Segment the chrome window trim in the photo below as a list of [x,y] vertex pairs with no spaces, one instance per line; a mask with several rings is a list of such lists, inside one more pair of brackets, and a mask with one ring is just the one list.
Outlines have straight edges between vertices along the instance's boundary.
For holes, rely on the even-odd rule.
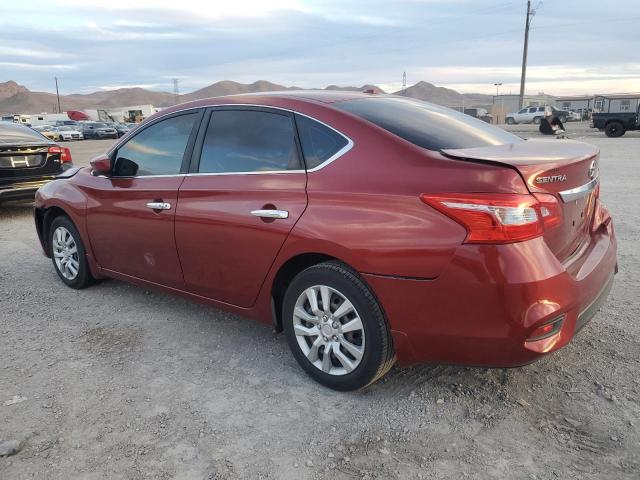
[[[279,110],[306,117],[332,130],[340,135],[347,140],[347,144],[333,155],[317,166],[311,169],[286,170],[270,171],[240,172],[212,172],[158,175],[152,175],[129,177],[108,177],[111,178],[147,178],[208,175],[245,175],[268,174],[278,174],[301,173],[301,172],[312,173],[317,172],[347,153],[353,148],[354,144],[353,140],[342,132],[320,120],[309,115],[294,110],[281,107],[266,105],[237,103],[231,104],[220,104],[204,105],[177,110],[158,116],[154,121],[179,113],[204,108],[209,108],[235,106],[246,107],[267,108]],[[106,152],[108,156],[133,137],[128,137],[126,134],[120,141],[115,144]]]
[[598,175],[586,184],[567,190],[558,192],[564,203],[569,202],[583,197],[593,190],[597,186],[599,179]]
[[195,176],[216,176],[239,175],[249,175],[272,174],[280,174],[305,173],[305,170],[298,169],[296,170],[287,170],[248,172],[230,172],[208,173],[209,172],[201,173],[188,173],[166,174],[131,176],[108,176],[101,174],[96,176],[100,178],[117,179],[131,179],[154,178],[188,177]]

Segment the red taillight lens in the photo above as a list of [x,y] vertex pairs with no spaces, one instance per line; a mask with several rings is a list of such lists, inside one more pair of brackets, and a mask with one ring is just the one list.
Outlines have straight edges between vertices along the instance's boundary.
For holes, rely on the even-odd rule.
[[541,236],[544,230],[541,218],[542,214],[538,200],[531,195],[513,194],[450,194],[436,195],[422,194],[420,197],[422,201],[445,214],[465,227],[468,233],[465,243],[509,243],[522,241]]
[[61,163],[68,163],[72,162],[72,158],[71,156],[70,149],[66,147],[52,146],[53,147],[49,147],[48,152],[50,154],[59,154]]

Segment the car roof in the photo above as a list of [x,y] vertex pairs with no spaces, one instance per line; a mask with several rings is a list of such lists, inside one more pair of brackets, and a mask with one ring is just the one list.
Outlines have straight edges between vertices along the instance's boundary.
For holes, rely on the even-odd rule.
[[324,105],[351,100],[378,97],[388,97],[393,95],[367,93],[350,91],[302,90],[289,90],[287,91],[264,92],[246,93],[206,98],[183,103],[166,108],[150,116],[148,120],[176,112],[196,108],[228,104],[249,104],[268,107],[285,108],[292,108],[296,105],[305,104]]

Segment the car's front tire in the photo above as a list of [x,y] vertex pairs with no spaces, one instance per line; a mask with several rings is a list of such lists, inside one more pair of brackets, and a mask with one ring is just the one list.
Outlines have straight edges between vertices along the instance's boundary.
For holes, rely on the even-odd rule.
[[362,388],[374,382],[385,374],[393,365],[395,358],[391,336],[383,313],[375,297],[356,272],[339,262],[325,262],[308,268],[297,275],[290,284],[285,295],[283,305],[283,326],[289,347],[299,364],[316,381],[335,390],[348,391]]
[[82,289],[96,282],[91,274],[85,253],[86,251],[79,233],[71,220],[66,216],[62,215],[55,218],[52,223],[49,230],[49,246],[54,267],[61,280],[68,286],[75,289]]
[[515,124],[515,120],[511,117],[507,117],[506,119],[506,123],[510,125],[511,125]]

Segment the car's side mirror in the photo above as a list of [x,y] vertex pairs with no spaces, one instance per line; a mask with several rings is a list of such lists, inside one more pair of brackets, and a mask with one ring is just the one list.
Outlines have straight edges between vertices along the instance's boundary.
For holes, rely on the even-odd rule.
[[136,176],[139,167],[137,163],[131,160],[124,157],[118,157],[115,163],[114,176],[123,177],[132,177]]
[[103,175],[109,175],[111,172],[111,159],[105,155],[101,155],[89,161],[92,169],[92,173],[94,176]]

